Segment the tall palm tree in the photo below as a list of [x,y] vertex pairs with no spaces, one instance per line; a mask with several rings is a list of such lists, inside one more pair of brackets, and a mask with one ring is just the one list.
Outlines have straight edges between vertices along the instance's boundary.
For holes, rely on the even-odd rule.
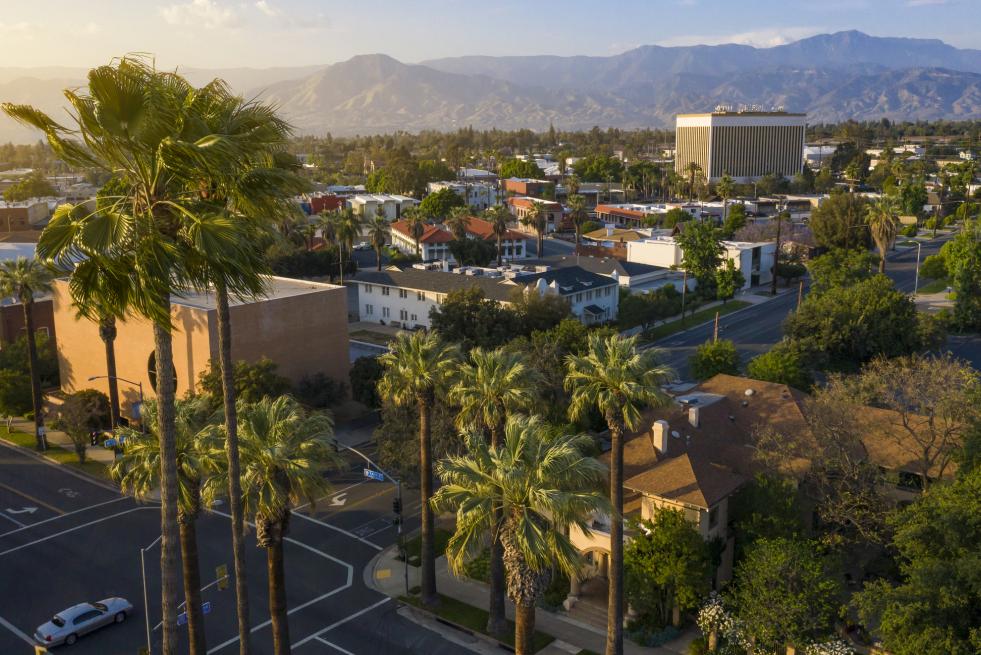
[[512,218],[510,213],[504,205],[496,205],[485,210],[485,217],[491,224],[493,232],[496,238],[497,246],[497,265],[501,266],[502,262],[503,246],[503,239],[508,231],[508,226]]
[[703,171],[701,166],[696,162],[692,161],[687,164],[684,170],[688,178],[688,198],[689,202],[692,202],[694,195],[694,189],[698,177]]
[[[104,171],[118,178],[127,192],[109,207],[79,216],[73,205],[61,205],[44,231],[38,245],[38,256],[72,271],[70,284],[75,305],[86,308],[92,298],[102,295],[118,309],[118,315],[136,314],[150,321],[154,335],[156,370],[157,426],[160,448],[162,653],[170,655],[176,650],[177,626],[178,493],[175,440],[175,409],[176,385],[172,345],[171,296],[195,284],[188,265],[196,259],[194,240],[206,240],[211,252],[227,251],[230,261],[245,239],[234,223],[210,211],[200,212],[201,197],[197,190],[191,193],[180,168],[200,165],[186,146],[192,136],[207,154],[206,162],[222,161],[224,166],[241,154],[234,140],[216,139],[212,150],[210,137],[199,138],[199,105],[210,92],[194,88],[178,74],[158,72],[143,58],[125,58],[89,71],[87,90],[67,90],[73,127],[64,127],[33,107],[4,103],[4,111],[21,122],[44,132],[50,145],[60,159],[73,166]],[[91,266],[76,265],[89,253],[96,253]],[[109,282],[95,283],[99,275]]]
[[444,225],[450,230],[456,240],[461,241],[466,238],[470,220],[470,212],[468,207],[455,207],[450,210],[449,214],[444,221]]
[[[196,522],[201,510],[201,489],[205,475],[201,453],[202,440],[207,426],[215,418],[211,413],[208,398],[198,396],[175,402],[176,447],[179,497],[178,512],[186,613],[188,620],[188,637],[191,655],[205,655],[207,651],[204,622],[201,607],[201,581],[196,530]],[[122,457],[114,461],[110,468],[110,475],[119,482],[124,493],[132,494],[139,501],[149,500],[160,483],[161,457],[160,441],[154,428],[158,405],[152,400],[146,403],[143,409],[147,424],[152,427],[149,433],[127,428],[120,429],[118,434],[125,438],[126,447]]]
[[496,533],[504,545],[508,597],[515,603],[515,654],[530,655],[534,652],[535,605],[547,586],[552,571],[556,566],[571,577],[579,573],[580,555],[565,533],[564,526],[575,525],[588,534],[592,513],[606,509],[607,503],[597,490],[605,473],[602,464],[581,453],[591,443],[587,435],[551,436],[547,427],[539,418],[513,416],[507,421],[503,443],[496,447],[489,446],[477,433],[466,435],[467,454],[442,460],[438,465],[438,474],[443,484],[433,498],[434,508],[457,511],[456,531],[447,544],[447,557],[453,571],[459,573],[467,561],[484,549],[486,532]]
[[337,212],[323,212],[315,218],[314,223],[319,231],[322,239],[325,245],[336,245],[336,236]]
[[19,257],[15,260],[6,260],[0,263],[0,296],[14,296],[22,304],[28,351],[28,360],[35,428],[36,446],[38,450],[44,450],[46,446],[41,434],[44,423],[42,404],[41,386],[38,368],[38,357],[34,318],[34,299],[37,294],[51,291],[52,271],[36,259]]
[[386,218],[381,216],[375,216],[368,226],[368,233],[369,239],[376,253],[377,267],[378,272],[382,270],[382,252],[387,242],[389,236],[390,230],[389,224]]
[[537,249],[537,255],[541,258],[543,247],[544,235],[547,228],[547,211],[544,203],[536,200],[534,200],[530,209],[521,220],[522,224],[532,227],[535,230],[537,237],[536,245]]
[[421,527],[421,595],[423,603],[432,605],[437,602],[435,573],[434,534],[434,517],[429,502],[432,492],[431,410],[439,391],[449,387],[459,363],[458,347],[442,342],[437,334],[430,332],[415,332],[408,334],[402,332],[390,346],[390,351],[379,358],[385,369],[378,387],[381,396],[399,407],[415,405],[419,416],[420,490],[422,504]]
[[884,194],[877,201],[868,205],[866,219],[872,237],[879,252],[879,272],[884,274],[886,269],[886,257],[889,250],[898,233],[898,221],[895,201],[890,197]]
[[734,180],[728,173],[724,173],[717,186],[717,192],[723,200],[723,215],[722,220],[725,221],[727,217],[728,201],[732,197],[734,190]]
[[[289,395],[275,398],[266,397],[255,403],[240,402],[238,406],[239,435],[242,475],[242,499],[246,514],[254,519],[258,545],[267,550],[268,591],[274,654],[289,655],[290,645],[285,581],[284,542],[288,532],[292,506],[304,502],[312,506],[331,489],[324,473],[342,464],[335,447],[332,417],[325,413],[306,413],[302,406]],[[207,502],[224,497],[228,488],[228,472],[220,427],[217,427],[208,442],[208,451],[205,456],[208,468],[215,472],[205,483],[204,497]]]
[[584,196],[576,194],[569,197],[568,202],[570,209],[570,217],[573,223],[575,231],[575,249],[577,255],[579,252],[583,227],[588,217],[588,213],[586,209],[585,200]]
[[[456,422],[461,431],[480,431],[487,435],[492,448],[500,447],[507,417],[518,411],[529,409],[537,398],[537,375],[525,363],[521,355],[500,349],[488,351],[476,347],[469,354],[470,361],[460,366],[457,380],[448,395],[449,402],[460,407]],[[496,635],[502,634],[506,624],[503,546],[499,538],[494,538],[502,518],[496,511],[490,550],[490,597],[488,631]]]
[[584,418],[592,408],[596,407],[605,418],[611,437],[610,466],[610,498],[612,506],[610,541],[610,553],[606,655],[623,655],[623,438],[626,430],[637,429],[644,408],[668,404],[669,396],[659,388],[673,377],[671,369],[657,363],[658,352],[651,350],[638,351],[637,337],[622,339],[615,335],[607,337],[594,334],[589,337],[587,354],[580,356],[568,355],[565,388],[571,393],[569,415],[574,421]]
[[338,248],[340,268],[340,281],[343,285],[344,275],[344,258],[345,254],[350,254],[353,250],[354,242],[360,234],[361,224],[361,216],[349,208],[342,211],[339,217],[335,227],[336,238],[338,242]]
[[418,207],[409,207],[403,214],[403,218],[406,220],[409,231],[415,242],[415,249],[417,257],[421,256],[420,240],[425,231],[426,225],[426,217]]

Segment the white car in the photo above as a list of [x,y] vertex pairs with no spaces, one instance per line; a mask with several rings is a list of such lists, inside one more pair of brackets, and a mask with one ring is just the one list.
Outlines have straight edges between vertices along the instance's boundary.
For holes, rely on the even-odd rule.
[[372,246],[367,242],[363,241],[354,246],[354,249],[358,251],[370,250]]
[[54,615],[51,620],[38,627],[33,638],[42,646],[51,647],[63,644],[68,645],[74,644],[80,636],[114,623],[122,623],[133,610],[133,605],[123,598],[113,597],[90,603],[82,603],[68,608]]

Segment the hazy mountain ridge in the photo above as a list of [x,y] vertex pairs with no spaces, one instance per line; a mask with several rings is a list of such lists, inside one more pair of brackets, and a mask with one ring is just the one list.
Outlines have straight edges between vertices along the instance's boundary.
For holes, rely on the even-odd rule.
[[[916,120],[981,118],[981,50],[958,49],[937,40],[874,37],[858,32],[838,32],[771,48],[736,45],[668,47],[644,46],[610,57],[573,56],[457,57],[408,65],[386,55],[363,55],[329,66],[213,69],[179,68],[196,85],[219,76],[247,97],[258,96],[277,105],[300,133],[345,135],[429,129],[450,130],[462,127],[546,130],[550,123],[560,128],[671,126],[676,112],[711,110],[717,104],[758,104],[808,112],[811,123],[886,118]],[[84,85],[85,69],[50,67],[42,69],[0,69],[0,101],[32,103],[60,118],[64,116],[63,88]],[[39,137],[5,118],[0,119],[0,140],[29,141]]]

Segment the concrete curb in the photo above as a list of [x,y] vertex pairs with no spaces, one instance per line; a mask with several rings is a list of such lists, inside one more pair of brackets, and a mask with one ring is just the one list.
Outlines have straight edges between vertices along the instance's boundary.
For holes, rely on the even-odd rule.
[[0,436],[0,442],[23,454],[30,456],[49,465],[54,466],[63,471],[77,478],[86,482],[91,483],[113,492],[120,493],[120,489],[107,481],[82,471],[76,470],[58,461],[37,452],[33,450],[22,446]]

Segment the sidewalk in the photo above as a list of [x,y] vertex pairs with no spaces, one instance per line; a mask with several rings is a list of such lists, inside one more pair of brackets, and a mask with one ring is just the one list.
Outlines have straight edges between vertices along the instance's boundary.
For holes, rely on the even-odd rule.
[[[539,655],[562,655],[587,650],[601,654],[605,649],[606,635],[604,630],[572,620],[559,613],[554,613],[538,608],[536,612],[536,629],[554,636],[557,640],[541,651]],[[404,564],[395,558],[396,550],[394,546],[379,554],[365,569],[364,578],[367,585],[387,595],[397,598],[405,593]],[[472,580],[456,578],[449,572],[445,557],[439,557],[436,562],[437,576],[437,588],[439,593],[476,607],[485,608],[488,601],[488,591],[486,585]],[[488,642],[472,637],[433,620],[423,613],[409,609],[405,615],[448,638],[477,652],[500,652],[500,648],[492,645],[488,651]],[[624,653],[631,655],[685,655],[695,634],[686,633],[672,642],[662,647],[651,648],[638,646],[627,639],[624,643]],[[419,585],[419,568],[409,566],[409,588]],[[514,618],[513,604],[507,602],[507,618]]]
[[[69,436],[62,431],[50,429],[46,428],[46,438],[49,448],[61,448],[75,456],[74,445]],[[111,465],[115,458],[114,452],[99,445],[94,447],[90,446],[86,447],[86,458],[106,465]],[[35,426],[33,422],[20,418],[13,418],[10,422],[10,432],[20,432],[33,435],[35,431]]]

